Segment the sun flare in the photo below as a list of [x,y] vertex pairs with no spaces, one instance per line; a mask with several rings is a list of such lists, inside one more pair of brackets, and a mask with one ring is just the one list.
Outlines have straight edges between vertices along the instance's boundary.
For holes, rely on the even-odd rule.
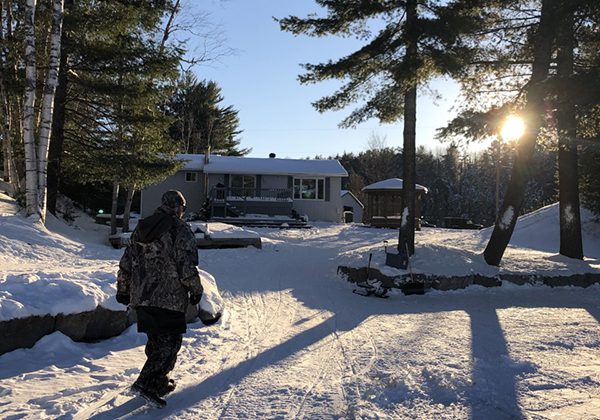
[[509,115],[506,119],[502,127],[500,132],[501,136],[504,141],[510,141],[517,140],[524,134],[525,130],[525,124],[522,118],[515,115]]

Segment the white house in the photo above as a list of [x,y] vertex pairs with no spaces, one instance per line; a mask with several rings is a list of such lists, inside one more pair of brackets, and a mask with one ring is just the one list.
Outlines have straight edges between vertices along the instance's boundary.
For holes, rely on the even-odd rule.
[[180,190],[187,199],[187,212],[199,212],[206,203],[212,217],[229,217],[253,215],[258,214],[272,216],[282,215],[289,216],[293,214],[306,215],[309,220],[320,221],[341,222],[343,208],[341,192],[341,180],[348,175],[338,160],[289,159],[263,158],[181,154],[177,156],[186,163],[184,168],[160,183],[150,186],[142,191],[141,200],[141,217],[147,217],[160,205],[160,198],[165,191],[172,189]]

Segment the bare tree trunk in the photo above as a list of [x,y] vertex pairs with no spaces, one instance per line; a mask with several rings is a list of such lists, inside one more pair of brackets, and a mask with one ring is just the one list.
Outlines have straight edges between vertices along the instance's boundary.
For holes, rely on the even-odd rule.
[[[415,192],[416,170],[415,164],[416,120],[417,82],[404,94],[404,118],[403,141],[403,177],[402,204],[403,208],[401,226],[399,232],[398,249],[400,253],[405,252],[412,256],[415,251]],[[417,10],[417,0],[407,0],[406,5],[407,44],[406,49],[406,60],[411,69],[416,70],[417,48],[416,30]]]
[[58,76],[61,52],[61,39],[64,5],[64,0],[53,0],[52,26],[51,30],[50,47],[49,67],[43,94],[42,102],[40,131],[37,151],[38,189],[38,203],[41,219],[45,223],[46,211],[46,204],[47,196],[46,192],[47,182],[47,167],[48,151],[52,125],[54,98],[58,81]]
[[56,214],[56,202],[60,181],[62,157],[63,153],[64,139],[65,109],[66,105],[68,77],[67,76],[67,55],[62,45],[63,52],[61,55],[61,60],[58,77],[58,86],[55,94],[51,141],[49,146],[49,150],[47,174],[47,209],[51,214]]
[[175,4],[174,4],[166,24],[163,32],[163,36],[160,43],[159,50],[159,54],[162,54],[164,50],[166,42],[173,30],[173,24],[174,18],[180,10],[180,0],[176,0]]
[[[570,95],[560,95],[556,114],[559,139],[558,163],[559,171],[559,199],[560,221],[560,254],[572,258],[583,259],[583,252],[579,195],[578,168],[578,156],[577,145],[575,141],[577,123],[574,103]],[[566,80],[573,75],[574,25],[574,12],[572,9],[564,12],[560,23],[558,41],[557,68],[558,77],[562,80]]]
[[10,110],[8,94],[6,88],[5,82],[3,79],[0,83],[0,92],[2,103],[2,110],[4,121],[2,132],[3,142],[3,155],[4,159],[3,164],[4,176],[4,180],[12,184],[16,184],[18,177],[15,172],[15,167],[14,162],[11,131],[12,127],[11,110]]
[[129,225],[131,208],[133,197],[135,193],[135,185],[130,185],[132,186],[127,187],[124,209],[123,216],[122,228],[122,232],[129,232],[130,230]]
[[525,192],[529,176],[528,172],[534,151],[536,140],[543,122],[545,90],[543,83],[547,77],[552,53],[552,48],[556,35],[556,21],[559,14],[557,0],[543,0],[540,21],[534,41],[534,59],[531,78],[526,89],[526,105],[524,111],[527,121],[526,130],[518,146],[509,184],[492,234],[484,252],[485,261],[490,265],[499,266],[512,234],[522,207]]
[[2,151],[4,155],[3,166],[4,181],[11,183],[13,178],[11,175],[12,149],[10,130],[10,115],[8,107],[6,101],[6,96],[4,93],[4,89],[2,89],[2,118],[4,118],[4,124],[2,128]]
[[114,181],[113,184],[112,202],[111,209],[111,213],[110,234],[114,236],[117,232],[117,210],[119,190],[119,183],[116,181]]
[[35,105],[37,72],[36,71],[35,20],[36,0],[26,0],[24,27],[26,48],[25,49],[25,67],[26,71],[25,86],[25,95],[23,115],[23,135],[25,152],[26,182],[26,212],[27,216],[35,214],[41,217],[38,199],[38,192],[37,163],[34,131],[35,121]]
[[[6,52],[6,47],[2,51],[1,59],[2,71],[0,74],[0,91],[2,107],[2,112],[4,120],[2,135],[3,139],[3,179],[7,182],[11,183],[10,169],[12,157],[12,148],[10,132],[10,111],[8,105],[8,99],[4,75],[8,60]],[[5,6],[4,1],[0,1],[0,18],[2,21],[0,27],[0,42],[3,44],[7,43],[4,31],[4,18]]]
[[[22,150],[23,138],[23,121],[22,117],[23,113],[23,101],[10,96],[12,93],[5,84],[5,102],[1,105],[6,107],[6,114],[9,118],[9,122],[4,128],[9,131],[5,132],[6,139],[10,139],[9,148],[11,155],[9,161],[9,173],[10,181],[13,185],[18,193],[23,192],[23,181],[25,177],[24,170],[24,163],[16,150]],[[6,32],[4,39],[6,47],[2,50],[2,56],[7,76],[13,80],[18,80],[20,69],[15,60],[11,60],[9,56],[10,51],[8,46],[15,46],[13,8],[13,0],[2,0],[5,19],[6,19],[4,28]]]
[[12,163],[13,173],[15,174],[16,188],[19,193],[23,193],[25,190],[25,162],[23,158],[23,155],[19,156],[20,153],[16,150],[24,151],[23,124],[23,101],[16,98],[9,98],[9,103],[11,118],[11,127],[13,159]]

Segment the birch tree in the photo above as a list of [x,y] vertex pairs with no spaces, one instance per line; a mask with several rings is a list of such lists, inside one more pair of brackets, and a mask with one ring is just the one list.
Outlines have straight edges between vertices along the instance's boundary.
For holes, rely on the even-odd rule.
[[40,214],[38,202],[38,190],[37,163],[35,141],[35,108],[37,75],[36,62],[35,16],[36,8],[36,0],[26,0],[25,9],[24,27],[25,39],[25,54],[24,58],[25,70],[25,88],[23,122],[23,133],[25,156],[26,178],[26,215]]
[[44,222],[46,214],[46,178],[48,150],[52,120],[54,95],[57,86],[64,0],[53,0],[52,21],[50,36],[50,54],[48,64],[48,71],[44,86],[41,104],[39,134],[36,142],[36,135],[35,112],[37,76],[36,49],[36,0],[26,0],[24,27],[26,45],[24,61],[26,71],[23,122],[23,134],[25,153],[26,179],[26,212],[28,216],[34,215]]
[[64,0],[53,0],[53,4],[52,21],[50,39],[50,54],[48,71],[43,93],[41,115],[41,123],[39,133],[39,139],[37,147],[37,178],[38,182],[37,203],[42,221],[45,221],[46,214],[47,192],[47,176],[48,154],[52,125],[54,98],[58,82],[58,78],[61,48],[61,38],[64,7]]

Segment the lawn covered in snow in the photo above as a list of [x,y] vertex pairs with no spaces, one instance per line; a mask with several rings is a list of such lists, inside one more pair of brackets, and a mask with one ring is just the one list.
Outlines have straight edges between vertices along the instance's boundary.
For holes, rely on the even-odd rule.
[[[152,418],[462,418],[491,419],[516,418],[600,418],[600,285],[588,288],[505,285],[490,289],[474,286],[460,292],[429,292],[422,296],[405,296],[395,290],[389,299],[365,298],[352,293],[352,285],[336,275],[337,265],[361,265],[372,252],[374,264],[383,264],[383,239],[393,244],[397,231],[350,225],[320,225],[306,230],[255,229],[263,239],[263,248],[200,250],[201,267],[215,276],[226,303],[226,312],[217,325],[190,324],[173,377],[179,384],[164,410],[148,410],[124,391],[135,379],[145,359],[142,349],[146,338],[132,327],[120,336],[97,343],[75,343],[58,332],[44,338],[31,349],[17,350],[0,356],[0,418],[117,418],[122,416]],[[9,198],[0,195],[0,320],[35,313],[79,310],[99,304],[114,309],[121,308],[114,300],[114,279],[121,251],[106,246],[106,229],[80,218],[77,230],[51,219],[48,230],[15,215]],[[557,256],[558,234],[552,232],[553,206],[521,220],[500,271],[566,273],[597,271],[600,258],[599,226],[585,217],[585,261],[573,261]],[[412,269],[431,273],[462,274],[471,272],[494,273],[480,258],[489,232],[427,229],[417,233],[417,252]]]

